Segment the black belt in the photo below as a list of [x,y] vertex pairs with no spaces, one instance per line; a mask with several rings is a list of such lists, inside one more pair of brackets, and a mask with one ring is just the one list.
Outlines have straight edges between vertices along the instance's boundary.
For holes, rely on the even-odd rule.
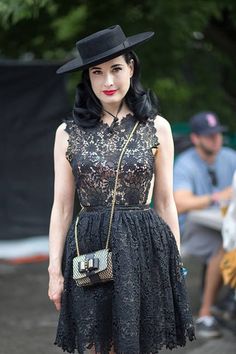
[[[138,204],[134,205],[115,205],[115,210],[146,210],[150,209],[150,204]],[[111,206],[101,205],[97,205],[99,206],[85,206],[83,207],[85,211],[107,210],[111,209]]]

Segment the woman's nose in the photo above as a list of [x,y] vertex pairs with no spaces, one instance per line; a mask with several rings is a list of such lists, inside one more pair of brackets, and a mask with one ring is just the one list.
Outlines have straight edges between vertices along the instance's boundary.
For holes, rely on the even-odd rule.
[[112,86],[113,84],[113,79],[111,74],[107,74],[105,78],[105,86],[108,87]]

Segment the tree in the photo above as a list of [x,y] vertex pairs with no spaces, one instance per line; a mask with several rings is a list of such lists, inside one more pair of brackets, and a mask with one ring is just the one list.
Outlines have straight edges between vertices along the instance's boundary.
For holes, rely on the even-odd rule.
[[[236,71],[235,67],[236,49],[235,43],[236,25],[236,5],[234,0],[221,1],[217,0],[175,0],[171,1],[161,0],[128,0],[109,0],[99,3],[94,0],[85,1],[41,0],[0,0],[0,12],[1,20],[0,45],[2,57],[11,58],[33,57],[49,60],[69,59],[74,53],[72,49],[76,41],[83,36],[105,27],[118,23],[124,28],[127,35],[153,29],[157,35],[150,42],[137,49],[142,62],[144,84],[154,89],[160,100],[160,109],[162,114],[172,121],[180,121],[187,120],[192,114],[205,109],[217,112],[222,121],[236,130],[236,121],[234,117],[236,109]],[[72,87],[78,78],[75,74],[70,80]]]

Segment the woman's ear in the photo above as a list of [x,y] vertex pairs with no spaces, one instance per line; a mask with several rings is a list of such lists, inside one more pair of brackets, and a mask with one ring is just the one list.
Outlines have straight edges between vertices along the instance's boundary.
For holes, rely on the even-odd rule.
[[134,69],[134,61],[132,58],[129,63],[130,71],[130,79],[133,75]]

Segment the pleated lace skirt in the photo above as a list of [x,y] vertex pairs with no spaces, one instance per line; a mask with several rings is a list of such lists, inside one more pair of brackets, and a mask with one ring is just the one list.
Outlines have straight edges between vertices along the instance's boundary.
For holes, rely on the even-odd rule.
[[[92,348],[92,353],[101,354],[108,354],[112,346],[116,354],[157,354],[162,347],[172,349],[186,344],[187,339],[191,340],[195,339],[193,322],[186,291],[185,280],[181,270],[181,260],[174,236],[169,227],[150,206],[140,205],[136,206],[117,206],[113,217],[111,238],[110,243],[112,251],[113,273],[114,281],[89,287],[77,287],[72,277],[72,262],[76,254],[75,238],[74,234],[75,218],[72,222],[66,240],[63,259],[64,289],[62,296],[62,306],[59,318],[55,344],[70,353],[76,352],[84,354],[88,348]],[[105,248],[111,208],[107,207],[91,207],[81,211],[78,226],[78,233],[79,245],[81,254],[90,252]]]

